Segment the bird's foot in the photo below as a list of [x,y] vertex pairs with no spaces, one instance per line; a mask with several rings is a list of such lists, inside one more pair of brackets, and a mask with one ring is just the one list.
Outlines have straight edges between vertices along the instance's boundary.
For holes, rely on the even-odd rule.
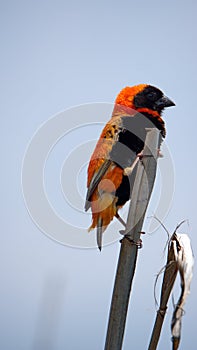
[[145,155],[143,154],[143,150],[142,152],[138,153],[135,160],[134,161],[130,167],[128,167],[124,168],[123,174],[126,176],[130,176],[131,175],[139,160],[142,161],[142,160]]
[[140,158],[138,156],[138,154],[136,158],[130,167],[128,167],[124,168],[123,174],[126,176],[130,176],[137,164]]

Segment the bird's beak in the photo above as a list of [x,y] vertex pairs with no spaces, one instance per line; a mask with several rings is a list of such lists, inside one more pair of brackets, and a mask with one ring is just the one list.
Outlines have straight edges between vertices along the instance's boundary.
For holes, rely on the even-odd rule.
[[163,97],[156,101],[155,104],[156,108],[162,109],[167,107],[174,106],[175,106],[175,103],[166,96],[163,96]]

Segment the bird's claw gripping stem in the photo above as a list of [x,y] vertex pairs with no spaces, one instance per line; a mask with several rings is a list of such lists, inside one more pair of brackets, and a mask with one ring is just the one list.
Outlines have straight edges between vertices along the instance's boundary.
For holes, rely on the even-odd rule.
[[[130,176],[135,168],[139,160],[141,160],[142,162],[143,157],[151,157],[154,155],[144,155],[142,150],[140,153],[138,153],[136,158],[130,167],[128,167],[124,168],[123,174],[126,176]],[[160,150],[159,148],[157,151],[157,157],[162,159],[163,155]]]

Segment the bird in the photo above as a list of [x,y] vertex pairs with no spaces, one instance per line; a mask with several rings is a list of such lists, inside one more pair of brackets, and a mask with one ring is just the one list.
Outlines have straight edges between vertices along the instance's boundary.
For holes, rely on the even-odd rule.
[[140,84],[133,86],[127,86],[120,91],[115,100],[111,118],[107,123],[103,129],[89,162],[87,174],[87,192],[85,206],[85,211],[91,209],[92,215],[92,223],[89,230],[96,229],[97,233],[97,244],[100,251],[102,247],[102,237],[104,232],[114,217],[118,218],[123,225],[124,223],[118,212],[131,197],[135,175],[135,171],[128,172],[125,170],[130,169],[139,155],[143,157],[142,152],[144,145],[146,134],[146,128],[154,127],[160,131],[160,139],[159,144],[161,144],[166,135],[165,123],[162,117],[163,110],[168,107],[175,106],[175,103],[169,98],[157,87],[147,84]]

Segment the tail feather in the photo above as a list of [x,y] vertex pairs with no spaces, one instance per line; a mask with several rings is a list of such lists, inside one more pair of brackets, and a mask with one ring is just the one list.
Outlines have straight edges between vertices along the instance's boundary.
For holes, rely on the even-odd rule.
[[115,198],[112,194],[106,193],[102,195],[102,199],[95,196],[95,201],[91,202],[92,210],[92,224],[89,229],[89,231],[95,228],[97,229],[97,244],[100,251],[102,248],[102,238],[103,232],[104,232],[111,221],[116,214],[117,210],[116,205],[117,198]]
[[103,226],[103,221],[101,217],[98,218],[97,227],[97,244],[100,251],[101,251],[102,247],[102,242]]

